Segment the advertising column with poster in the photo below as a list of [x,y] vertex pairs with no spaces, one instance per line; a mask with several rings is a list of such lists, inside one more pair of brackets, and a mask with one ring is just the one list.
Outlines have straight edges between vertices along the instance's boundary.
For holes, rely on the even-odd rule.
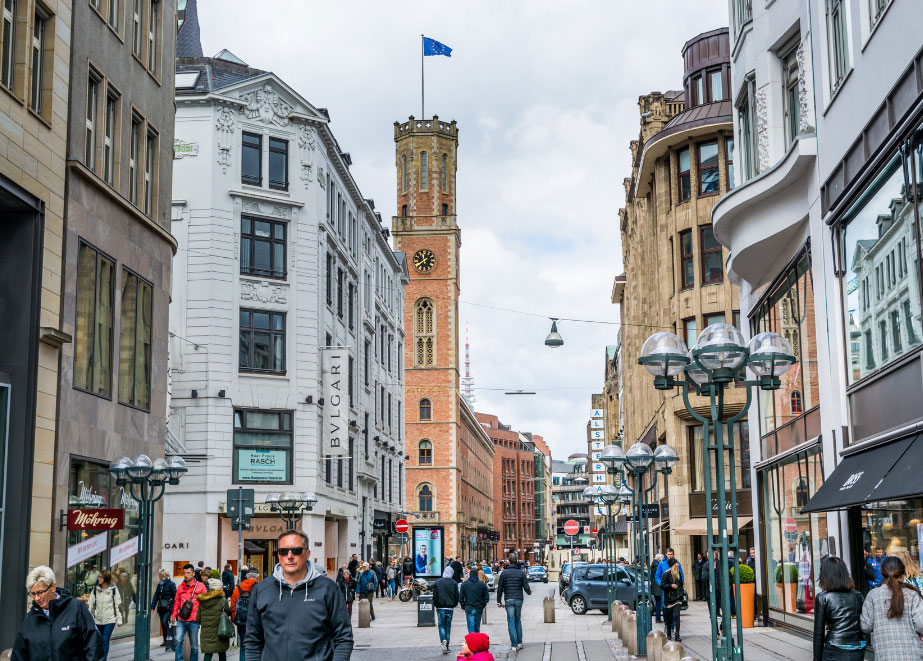
[[415,576],[422,578],[436,578],[441,577],[444,568],[443,555],[444,549],[443,528],[414,528],[413,533],[413,545]]

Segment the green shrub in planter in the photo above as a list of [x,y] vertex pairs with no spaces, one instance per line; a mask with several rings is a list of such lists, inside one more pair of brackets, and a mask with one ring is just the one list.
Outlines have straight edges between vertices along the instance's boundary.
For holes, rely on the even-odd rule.
[[746,565],[740,565],[740,584],[751,584],[755,582],[755,573],[753,569]]
[[[775,570],[775,583],[797,583],[799,578],[798,565],[790,563],[786,563],[783,565],[778,565]],[[783,566],[784,568],[784,580],[783,580]]]

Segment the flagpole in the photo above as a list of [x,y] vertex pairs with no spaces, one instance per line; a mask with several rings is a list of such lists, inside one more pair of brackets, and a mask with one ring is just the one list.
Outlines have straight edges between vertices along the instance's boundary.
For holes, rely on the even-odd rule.
[[425,51],[424,40],[424,35],[421,33],[421,119],[425,117],[425,87],[424,64],[424,55]]

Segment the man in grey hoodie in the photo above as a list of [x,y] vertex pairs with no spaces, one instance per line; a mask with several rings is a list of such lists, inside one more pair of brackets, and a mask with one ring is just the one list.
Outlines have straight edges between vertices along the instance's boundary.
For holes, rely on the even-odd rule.
[[278,539],[278,562],[271,576],[258,583],[251,590],[244,647],[248,661],[349,661],[353,647],[353,634],[343,595],[334,582],[324,576],[309,562],[310,554],[308,537],[303,531],[290,529],[282,533]]

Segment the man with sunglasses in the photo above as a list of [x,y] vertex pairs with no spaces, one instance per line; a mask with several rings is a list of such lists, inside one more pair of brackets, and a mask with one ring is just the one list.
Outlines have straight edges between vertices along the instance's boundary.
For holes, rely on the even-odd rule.
[[353,633],[343,594],[334,581],[327,578],[310,562],[309,538],[303,531],[288,529],[278,537],[278,561],[272,574],[251,589],[244,648],[248,661],[349,661],[353,647]]

